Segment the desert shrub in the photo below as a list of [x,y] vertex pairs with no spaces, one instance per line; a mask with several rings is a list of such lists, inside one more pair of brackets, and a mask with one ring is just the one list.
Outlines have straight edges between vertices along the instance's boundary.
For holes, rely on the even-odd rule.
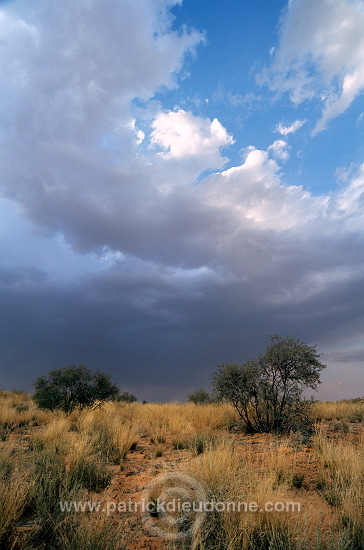
[[173,442],[173,446],[174,450],[178,450],[187,449],[189,446],[188,441],[184,440],[174,440]]
[[29,410],[29,405],[27,404],[23,404],[19,405],[15,405],[15,409],[17,413],[20,413]]
[[207,432],[208,433],[204,433],[198,434],[188,442],[188,446],[192,451],[195,455],[199,455],[203,453],[206,449],[210,449],[218,445],[222,439],[222,436],[219,437],[218,435]]
[[88,477],[85,470],[76,465],[74,469],[69,471],[66,465],[66,456],[46,445],[43,449],[32,456],[33,466],[34,488],[30,508],[39,527],[31,536],[31,543],[38,547],[44,547],[45,543],[47,548],[64,548],[59,544],[60,532],[63,524],[69,520],[75,521],[75,511],[68,512],[61,509],[60,502],[84,501],[87,497],[87,491],[81,487],[88,484],[92,478]]
[[88,455],[90,448],[88,444],[83,443],[78,447],[74,448],[70,447],[66,453],[57,452],[47,444],[40,452],[35,451],[31,458],[34,483],[30,507],[40,528],[31,533],[29,543],[30,547],[60,550],[64,548],[104,550],[124,548],[121,544],[121,532],[111,519],[93,514],[77,513],[73,508],[62,510],[60,503],[86,502],[90,500],[89,492],[99,491],[107,487],[111,478],[111,474],[104,463],[100,462],[97,458]]
[[202,454],[203,453],[206,446],[206,439],[202,437],[197,437],[193,439],[190,444],[190,448],[194,451],[196,455]]
[[62,515],[59,504],[60,501],[67,500],[74,500],[69,497],[73,488],[63,459],[59,452],[48,447],[46,447],[35,454],[33,458],[34,462],[34,470],[35,488],[32,503],[32,508],[43,530],[44,534],[53,530],[53,526]]
[[120,394],[117,398],[117,401],[129,403],[132,403],[137,401],[137,397],[131,393],[127,391],[125,391],[121,393]]
[[301,473],[294,473],[292,477],[292,486],[298,489],[302,488],[304,482],[305,476],[305,474]]
[[351,423],[353,423],[362,422],[364,419],[364,410],[356,410],[348,417],[348,421]]
[[348,433],[349,431],[349,423],[343,420],[339,420],[341,421],[336,421],[332,422],[331,427],[332,431],[336,433]]
[[119,393],[118,387],[110,382],[110,378],[101,372],[97,372],[93,374],[84,365],[77,366],[70,366],[49,372],[48,377],[42,376],[36,379],[34,383],[35,392],[33,398],[40,409],[59,410],[69,413],[77,407],[85,407],[94,405],[97,402],[101,402],[116,398]]
[[313,420],[310,413],[311,402],[303,397],[304,390],[308,388],[315,389],[320,381],[320,371],[325,367],[320,361],[315,347],[309,346],[305,343],[291,337],[286,338],[276,335],[270,338],[264,354],[258,357],[241,364],[220,364],[217,371],[213,375],[213,384],[217,397],[230,401],[234,406],[242,419],[248,432],[265,432],[288,433],[294,431],[304,431],[313,433]]
[[193,403],[196,404],[201,404],[210,403],[212,399],[211,398],[209,394],[203,389],[198,389],[188,395],[188,401]]
[[108,469],[106,464],[101,462],[95,458],[81,456],[75,461],[73,463],[68,473],[70,480],[70,484],[75,486],[79,485],[83,488],[91,492],[97,492],[102,490],[109,486],[112,475]]

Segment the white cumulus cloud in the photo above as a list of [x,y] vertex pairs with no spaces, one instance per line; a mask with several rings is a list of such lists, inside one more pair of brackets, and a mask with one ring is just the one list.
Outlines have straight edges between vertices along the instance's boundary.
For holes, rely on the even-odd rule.
[[326,128],[329,121],[343,113],[364,90],[364,7],[362,3],[351,0],[291,0],[281,21],[280,42],[274,53],[272,66],[260,75],[260,82],[266,83],[273,90],[280,92],[288,92],[293,103],[298,104],[305,100],[315,97],[322,101],[322,115],[314,127],[313,134],[316,134]]
[[181,109],[177,111],[171,111],[164,113],[159,113],[152,125],[153,130],[151,136],[151,142],[165,150],[161,155],[166,159],[181,159],[195,157],[203,159],[206,164],[206,168],[221,168],[225,163],[227,159],[220,155],[220,149],[234,143],[233,139],[217,119],[211,120],[194,115]]
[[287,126],[285,126],[281,121],[276,127],[276,132],[280,133],[281,135],[286,136],[294,133],[302,127],[307,121],[306,119],[302,120],[298,120],[294,121],[291,125]]
[[288,150],[289,146],[285,140],[279,139],[280,140],[276,140],[268,147],[268,151],[274,156],[278,159],[284,161],[288,160],[289,156]]

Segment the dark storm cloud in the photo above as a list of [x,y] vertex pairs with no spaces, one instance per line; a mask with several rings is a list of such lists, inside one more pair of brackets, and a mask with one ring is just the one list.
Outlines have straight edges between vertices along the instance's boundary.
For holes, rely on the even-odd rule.
[[[269,300],[272,288],[272,280],[268,272],[258,280],[229,282],[206,275],[204,279],[175,280],[162,268],[147,269],[139,264],[131,271],[130,264],[121,263],[101,274],[83,280],[72,286],[61,287],[36,281],[28,282],[21,287],[3,285],[0,293],[3,360],[14,369],[5,368],[2,373],[8,387],[29,387],[29,383],[38,375],[67,364],[83,363],[94,369],[104,370],[125,388],[132,389],[142,399],[184,399],[188,392],[196,386],[208,386],[211,373],[220,361],[242,361],[263,351],[266,335],[279,329],[283,334],[295,334],[314,343],[335,332],[340,333],[343,327],[355,321],[360,324],[362,304],[358,304],[355,289],[350,294],[345,286],[335,288],[319,299],[312,297],[296,305],[273,303]],[[332,314],[340,308],[340,316]],[[14,273],[13,281],[20,276]],[[346,310],[341,306],[345,299]]]

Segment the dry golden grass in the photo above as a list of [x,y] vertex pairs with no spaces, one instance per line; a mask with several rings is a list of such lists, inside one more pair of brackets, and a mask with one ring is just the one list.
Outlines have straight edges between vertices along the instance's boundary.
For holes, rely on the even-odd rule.
[[347,530],[354,543],[358,546],[364,542],[364,458],[363,437],[356,443],[346,439],[334,440],[328,440],[324,434],[320,433],[316,438],[316,446],[319,452],[321,468],[321,473],[318,487],[330,505],[335,506],[338,510],[342,524]]
[[95,452],[100,454],[104,459],[116,464],[120,464],[132,447],[136,445],[139,438],[138,431],[129,418],[125,418],[123,414],[124,408],[113,403],[106,405],[103,409],[85,410],[80,412],[77,422],[77,427],[79,434],[79,438],[85,438],[92,446]]
[[[201,529],[195,534],[191,547],[201,550],[207,550],[211,548],[225,548],[231,550],[249,550],[265,548],[273,549],[298,548],[298,541],[307,537],[307,529],[302,516],[286,512],[263,512],[267,503],[285,503],[291,500],[291,496],[287,490],[291,476],[292,459],[285,451],[285,443],[274,445],[261,457],[254,460],[252,453],[243,453],[226,437],[217,446],[213,445],[202,454],[188,462],[185,472],[202,482],[208,493],[208,499],[225,504],[223,512],[209,513]],[[287,482],[277,484],[277,472],[284,472]],[[254,510],[248,508],[253,502]],[[304,548],[301,541],[300,548]]]
[[88,516],[82,515],[75,521],[75,517],[69,518],[58,526],[58,536],[62,548],[80,550],[120,550],[127,549],[127,544],[121,542],[125,539],[123,524],[117,523],[103,514],[99,515],[94,514],[92,518]]
[[52,415],[48,412],[39,410],[31,399],[29,395],[24,392],[8,392],[0,389],[0,432],[4,436],[12,430],[20,427],[33,426],[46,423],[47,419],[51,419]]
[[[213,432],[218,429],[226,429],[233,424],[238,422],[238,416],[231,405],[195,405],[190,403],[181,405],[173,404],[132,404],[133,408],[134,420],[141,434],[146,434],[156,441],[161,442],[171,439],[186,439],[210,432]],[[125,410],[128,407],[124,405]]]
[[63,413],[53,413],[53,417],[47,419],[47,423],[39,428],[33,436],[32,439],[38,447],[44,446],[46,445],[56,447],[59,449],[64,448],[65,453],[70,444],[70,433],[69,431],[71,427],[70,419]]
[[[84,500],[96,491],[104,490],[109,485],[112,475],[109,465],[122,460],[138,438],[138,434],[129,420],[121,414],[124,408],[111,404],[103,409],[75,411],[70,416],[60,412],[38,411],[28,395],[2,391],[0,398],[2,429],[7,431],[0,446],[0,548],[43,548],[45,544],[53,545],[64,544],[65,548],[111,549],[116,547],[116,538],[120,543],[120,527],[109,518],[85,515],[80,516],[73,512],[62,514],[59,505],[60,501]],[[15,528],[26,507],[35,520],[36,528],[15,536]],[[23,439],[24,433],[30,433],[30,438]]]
[[28,471],[14,462],[14,455],[12,449],[5,449],[0,456],[0,546],[11,532],[15,524],[20,518],[23,512],[30,500],[33,487],[33,481],[31,475],[31,471]]
[[[316,435],[309,449],[301,449],[302,443],[294,437],[232,435],[229,430],[240,421],[231,405],[108,403],[96,409],[75,410],[70,414],[37,410],[29,395],[22,392],[1,392],[0,399],[0,548],[36,550],[48,547],[107,550],[120,547],[121,533],[124,527],[119,518],[108,518],[99,514],[60,514],[59,500],[92,500],[96,493],[106,499],[109,484],[121,471],[114,465],[125,465],[133,449],[146,441],[150,459],[145,462],[145,477],[155,466],[155,472],[173,456],[178,470],[198,480],[203,486],[209,498],[221,502],[247,503],[254,502],[263,510],[266,502],[285,502],[300,499],[310,501],[310,507],[301,514],[283,512],[261,513],[230,511],[209,513],[202,527],[184,547],[199,550],[362,550],[364,546],[364,440],[344,432],[344,424],[360,420],[364,412],[364,401],[313,404],[313,413],[317,421],[333,421],[341,423],[333,441],[322,433]],[[21,538],[16,529],[26,510],[36,525],[35,531]],[[326,507],[333,514],[325,523],[325,533],[321,534],[322,510]],[[305,488],[304,475],[311,474],[311,489]],[[184,542],[175,547],[181,550]],[[316,478],[317,488],[312,483]]]
[[360,399],[331,402],[320,401],[315,403],[312,408],[313,416],[316,422],[335,420],[345,420],[349,422],[360,422],[364,420],[364,398]]
[[233,442],[227,439],[223,439],[217,446],[210,444],[202,454],[188,462],[186,472],[200,481],[207,487],[211,497],[218,500],[223,499],[227,496],[241,496],[241,493],[245,491],[248,483],[252,481],[247,474],[248,467],[234,447]]

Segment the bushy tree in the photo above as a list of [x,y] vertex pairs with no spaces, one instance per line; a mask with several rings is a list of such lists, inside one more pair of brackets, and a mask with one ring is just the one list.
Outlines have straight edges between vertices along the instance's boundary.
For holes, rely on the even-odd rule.
[[197,404],[203,404],[211,402],[211,398],[209,394],[203,389],[198,389],[188,395],[188,401]]
[[218,398],[227,400],[232,403],[243,420],[247,431],[254,432],[270,432],[285,433],[302,429],[309,429],[312,423],[309,413],[309,405],[311,401],[303,397],[304,390],[308,388],[315,389],[320,382],[320,371],[326,366],[321,363],[315,346],[310,346],[296,338],[274,335],[270,337],[264,354],[256,358],[241,364],[231,363],[218,365],[218,369],[212,376],[214,390]]
[[94,405],[95,403],[115,399],[119,393],[118,387],[110,382],[110,377],[100,372],[91,373],[89,369],[82,365],[78,366],[70,366],[49,372],[48,376],[42,376],[37,378],[33,384],[35,390],[33,398],[38,407],[42,409],[54,410],[58,409],[68,413],[77,407],[81,408]]
[[137,401],[137,397],[131,393],[127,391],[125,391],[121,393],[120,394],[117,398],[118,401],[130,403],[135,402]]

